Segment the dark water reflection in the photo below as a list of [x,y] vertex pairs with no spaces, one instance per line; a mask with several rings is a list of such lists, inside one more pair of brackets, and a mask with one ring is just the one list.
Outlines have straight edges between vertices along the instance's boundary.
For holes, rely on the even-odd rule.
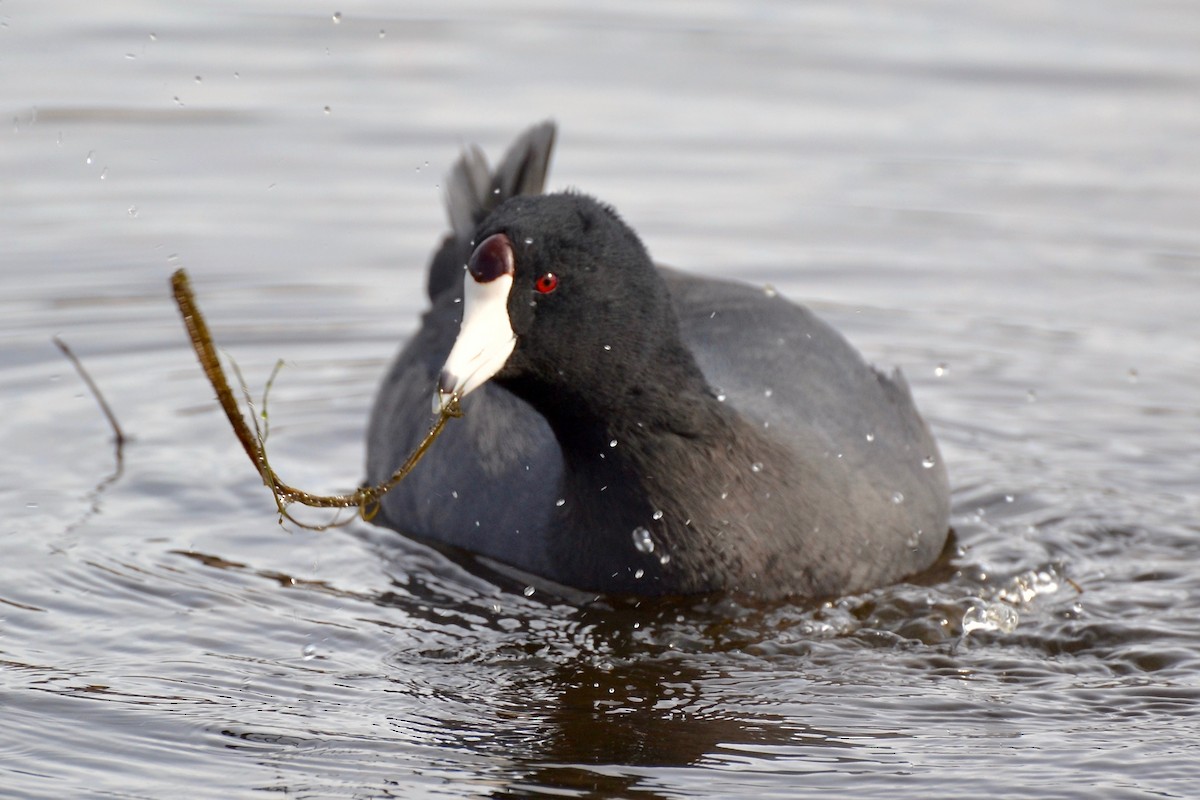
[[[340,8],[252,4],[196,10],[134,0],[101,6],[0,3],[0,70],[6,87],[0,201],[0,501],[0,796],[215,797],[284,792],[301,797],[676,797],[1195,796],[1200,732],[1200,228],[1200,12],[1173,3],[706,4],[551,9],[521,3],[421,9],[366,2]],[[423,264],[442,230],[441,177],[462,141],[480,141],[493,153],[527,122],[554,115],[563,131],[551,184],[580,186],[617,206],[663,262],[774,287],[808,303],[876,361],[902,365],[938,435],[954,486],[955,541],[933,572],[902,585],[806,606],[757,606],[731,599],[634,605],[561,598],[361,523],[331,533],[282,532],[203,382],[168,297],[167,275],[186,265],[217,337],[257,388],[280,356],[289,361],[272,394],[272,459],[291,484],[341,491],[360,480],[363,430],[376,381],[423,308]],[[50,337],[70,342],[105,391],[129,436],[118,473],[107,424]]]

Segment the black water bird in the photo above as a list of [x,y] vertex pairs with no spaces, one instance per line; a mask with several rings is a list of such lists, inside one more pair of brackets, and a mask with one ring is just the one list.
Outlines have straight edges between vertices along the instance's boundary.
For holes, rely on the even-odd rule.
[[868,365],[846,340],[807,309],[762,288],[692,276],[654,264],[636,233],[609,206],[578,192],[542,194],[555,134],[552,122],[526,130],[493,173],[478,148],[467,149],[449,177],[447,200],[452,229],[433,258],[428,283],[431,308],[392,366],[377,395],[368,431],[368,479],[374,483],[391,473],[428,429],[431,407],[460,395],[465,418],[451,422],[414,472],[382,501],[381,522],[416,537],[463,549],[501,566],[587,592],[644,595],[732,592],[753,596],[810,598],[856,592],[902,579],[928,566],[940,553],[948,532],[948,482],[938,449],[900,373],[885,374]]

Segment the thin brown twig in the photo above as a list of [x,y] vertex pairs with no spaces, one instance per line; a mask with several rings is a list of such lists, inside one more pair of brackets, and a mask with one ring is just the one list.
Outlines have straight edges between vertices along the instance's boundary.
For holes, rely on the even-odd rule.
[[440,433],[449,419],[461,415],[457,395],[444,405],[438,418],[430,431],[409,457],[387,480],[375,486],[363,487],[350,494],[336,495],[318,495],[301,490],[284,483],[271,467],[265,449],[265,430],[256,423],[253,433],[241,412],[220,362],[206,323],[197,306],[185,270],[179,269],[171,276],[174,296],[198,359],[237,438],[266,485],[271,489],[280,515],[301,527],[321,530],[348,522],[333,522],[319,527],[296,520],[286,509],[293,502],[316,508],[357,508],[362,518],[369,519],[377,513],[382,496],[399,484],[416,465]]
[[268,398],[275,381],[285,364],[284,359],[278,359],[265,384],[262,395],[260,416],[262,420],[262,427],[260,440],[264,447],[269,434]]
[[123,475],[123,448],[126,438],[113,412],[99,388],[81,361],[61,338],[55,336],[51,339],[64,355],[72,364],[81,378],[88,387],[108,421],[114,433],[115,465],[113,472],[93,488],[88,494],[89,508],[79,519],[67,526],[66,533],[81,526],[90,518],[100,511],[100,497],[108,487],[117,481]]
[[90,390],[113,430],[118,453],[118,461],[120,458],[120,451],[125,441],[125,437],[116,417],[101,391],[80,360],[66,343],[66,342],[56,335],[51,338],[54,343],[72,364],[81,378]]

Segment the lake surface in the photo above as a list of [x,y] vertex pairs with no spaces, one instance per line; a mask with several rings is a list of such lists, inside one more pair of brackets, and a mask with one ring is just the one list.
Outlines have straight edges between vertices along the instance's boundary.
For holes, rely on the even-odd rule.
[[[0,1],[0,370],[0,500],[0,797],[705,797],[1197,797],[1200,778],[1200,5],[1168,2],[673,3],[509,4],[39,2]],[[463,144],[479,141],[494,159],[525,125],[550,116],[561,126],[550,185],[579,187],[617,206],[660,262],[773,287],[819,311],[875,362],[902,366],[940,441],[954,488],[955,547],[921,580],[823,604],[747,607],[730,602],[579,606],[507,583],[362,521],[326,534],[284,529],[211,396],[169,297],[168,275],[186,266],[215,335],[257,393],[278,358],[288,362],[271,393],[271,454],[285,480],[318,491],[350,489],[361,479],[365,420],[377,381],[424,308],[424,264],[445,227],[440,183]],[[52,337],[69,343],[102,388],[129,437],[118,465],[110,427]]]

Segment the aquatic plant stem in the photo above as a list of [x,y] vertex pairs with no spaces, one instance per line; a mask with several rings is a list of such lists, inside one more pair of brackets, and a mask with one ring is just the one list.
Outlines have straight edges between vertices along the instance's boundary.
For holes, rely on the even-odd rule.
[[171,283],[174,296],[198,359],[236,436],[267,487],[271,489],[280,515],[301,527],[319,530],[348,522],[337,522],[316,526],[298,521],[288,513],[287,506],[293,502],[315,508],[357,508],[361,517],[368,520],[377,512],[380,498],[405,478],[436,439],[450,418],[461,416],[458,397],[453,397],[444,405],[433,427],[405,462],[385,481],[375,486],[362,487],[350,494],[336,495],[317,495],[291,486],[280,479],[271,466],[265,448],[265,437],[262,429],[251,430],[242,414],[219,359],[208,327],[195,301],[186,271],[181,269],[172,274]]
[[115,415],[98,386],[82,363],[65,341],[56,335],[51,338],[54,343],[71,363],[92,394],[113,430],[118,462],[121,460],[121,450],[126,438],[119,424]]

